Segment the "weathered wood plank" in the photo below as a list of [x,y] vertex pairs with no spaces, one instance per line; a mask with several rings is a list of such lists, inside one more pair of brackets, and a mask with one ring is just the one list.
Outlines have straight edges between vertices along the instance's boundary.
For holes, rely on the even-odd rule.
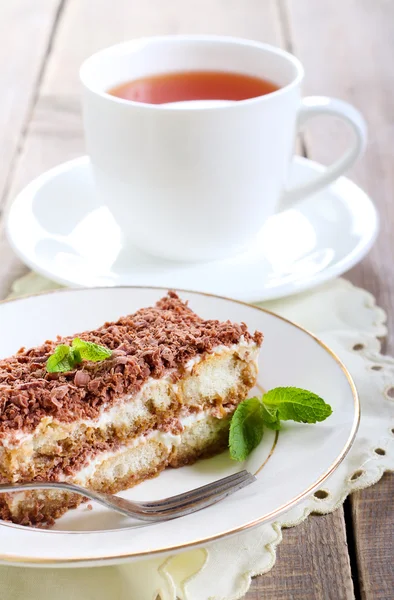
[[[365,114],[369,127],[369,144],[365,157],[352,169],[351,176],[369,192],[377,205],[381,216],[381,232],[378,242],[367,258],[349,273],[349,278],[355,283],[371,291],[389,314],[390,333],[386,345],[388,352],[394,353],[394,336],[392,330],[392,319],[394,311],[394,270],[392,258],[394,247],[392,232],[394,225],[394,212],[392,200],[394,185],[394,171],[392,167],[392,142],[394,131],[394,74],[391,57],[394,53],[394,3],[383,0],[342,0],[339,7],[329,0],[290,0],[288,4],[294,49],[306,66],[305,92],[309,94],[322,94],[335,95],[353,103]],[[394,583],[393,557],[394,517],[389,505],[394,493],[394,475],[388,475],[373,488],[352,495],[351,502],[361,596],[366,600],[387,599],[393,597]],[[342,127],[317,122],[309,127],[306,141],[309,155],[323,162],[331,160],[346,142],[347,136]]]
[[0,59],[0,200],[4,197],[10,172],[17,154],[21,136],[26,125],[35,96],[42,68],[51,39],[51,33],[63,0],[13,0],[9,2],[1,2],[0,31],[1,46]]
[[[394,223],[392,196],[394,187],[394,171],[392,167],[392,141],[394,134],[394,72],[390,58],[394,52],[394,3],[383,0],[342,0],[340,10],[329,0],[290,0],[289,5],[295,51],[304,63],[306,70],[306,76],[304,90],[306,94],[326,94],[340,97],[351,102],[360,109],[367,119],[369,130],[369,144],[365,155],[348,174],[369,193],[378,207],[381,218],[381,232],[378,242],[367,258],[350,273],[350,278],[356,283],[370,289],[377,297],[379,303],[392,315],[394,311],[394,281],[391,257],[394,249],[394,241],[391,235]],[[344,146],[349,135],[345,128],[331,119],[327,123],[317,120],[308,126],[306,138],[309,155],[316,160],[327,163],[333,160]],[[394,338],[392,335],[388,341],[388,351],[394,352]],[[334,42],[340,38],[340,45]]]
[[255,579],[249,592],[246,596],[247,600],[260,600],[272,598],[276,600],[303,600],[307,599],[320,600],[349,600],[354,598],[352,583],[348,576],[350,569],[346,540],[346,536],[343,510],[338,510],[332,514],[324,516],[311,516],[301,524],[296,527],[283,531],[283,542],[277,547],[277,560],[273,569],[261,577]]
[[379,483],[365,490],[353,494],[351,501],[356,540],[356,547],[360,578],[360,586],[361,598],[368,600],[390,600],[394,595],[393,556],[394,524],[393,512],[394,482],[394,474],[388,472]]

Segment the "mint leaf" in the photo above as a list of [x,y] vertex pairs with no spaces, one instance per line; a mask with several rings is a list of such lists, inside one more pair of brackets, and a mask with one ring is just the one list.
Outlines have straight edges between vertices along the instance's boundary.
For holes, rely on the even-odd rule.
[[78,364],[82,363],[83,359],[95,362],[101,361],[106,359],[113,355],[111,351],[104,347],[93,343],[84,341],[79,338],[75,338],[72,342],[72,347],[64,344],[57,346],[54,352],[48,359],[46,365],[47,372],[67,372],[73,370]]
[[264,425],[273,430],[280,430],[281,428],[280,420],[278,414],[278,410],[276,407],[272,407],[266,406],[262,403],[262,412],[264,423]]
[[324,420],[332,414],[332,409],[324,400],[317,395],[309,391],[303,389],[292,387],[277,387],[264,394],[262,400],[267,409],[272,410],[277,409],[277,415],[280,420],[291,420],[304,423],[314,423]]
[[65,372],[73,370],[75,366],[76,362],[76,358],[73,351],[71,347],[63,344],[58,346],[57,346],[53,354],[49,357],[47,361],[46,366],[47,371],[52,373],[57,372]]
[[79,338],[75,338],[72,342],[72,346],[75,351],[78,352],[81,358],[89,361],[98,362],[104,360],[108,358],[112,355],[111,351],[103,346],[90,342],[82,340]]
[[258,446],[262,438],[264,421],[263,416],[263,406],[258,398],[254,397],[243,401],[238,406],[232,417],[230,428],[229,441],[230,457],[235,460],[240,461],[244,461],[254,448]]

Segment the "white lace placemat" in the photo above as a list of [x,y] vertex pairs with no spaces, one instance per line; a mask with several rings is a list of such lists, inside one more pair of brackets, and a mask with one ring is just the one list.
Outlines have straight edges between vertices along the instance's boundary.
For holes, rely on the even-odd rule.
[[[302,325],[315,333],[336,352],[348,368],[358,388],[361,404],[361,422],[355,442],[347,457],[319,491],[285,514],[276,522],[263,525],[239,535],[213,543],[202,549],[195,549],[174,556],[162,557],[124,565],[92,569],[40,570],[0,567],[0,600],[28,599],[33,600],[91,600],[106,600],[111,597],[120,600],[154,600],[159,594],[162,600],[235,600],[241,598],[248,590],[252,576],[266,572],[274,565],[276,547],[282,539],[281,528],[296,525],[305,519],[311,512],[328,513],[339,507],[348,494],[377,482],[385,471],[394,471],[394,359],[380,354],[379,338],[386,334],[385,315],[368,292],[353,286],[343,279],[338,279],[316,290],[298,296],[263,304],[268,308]],[[58,286],[32,273],[14,283],[13,297],[53,289]]]

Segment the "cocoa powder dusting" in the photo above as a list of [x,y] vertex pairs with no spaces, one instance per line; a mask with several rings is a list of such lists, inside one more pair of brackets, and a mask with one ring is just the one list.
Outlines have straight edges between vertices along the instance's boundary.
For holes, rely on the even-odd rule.
[[[107,323],[95,330],[47,342],[40,346],[29,350],[21,349],[16,355],[0,361],[0,437],[11,430],[22,430],[30,433],[46,415],[64,422],[96,418],[105,403],[106,408],[115,403],[124,395],[136,393],[149,377],[160,378],[169,371],[176,379],[176,373],[192,358],[205,352],[211,352],[214,347],[220,345],[230,346],[239,342],[241,337],[261,345],[263,335],[256,331],[252,337],[245,324],[234,324],[228,321],[204,320],[198,316],[172,291],[153,307],[141,309],[132,315],[120,318],[117,322]],[[67,373],[46,373],[46,361],[60,343],[70,344],[74,336],[102,345],[114,351],[110,358],[98,363],[85,362],[76,369]]]

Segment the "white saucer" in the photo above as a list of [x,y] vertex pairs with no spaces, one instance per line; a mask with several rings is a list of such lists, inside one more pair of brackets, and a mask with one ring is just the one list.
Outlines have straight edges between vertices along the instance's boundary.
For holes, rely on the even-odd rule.
[[[348,179],[341,177],[334,185],[306,200],[295,208],[274,216],[266,223],[257,242],[245,253],[236,257],[208,263],[191,264],[166,261],[146,255],[131,245],[123,244],[119,229],[108,209],[97,203],[88,156],[62,164],[43,174],[32,182],[18,195],[9,211],[7,226],[8,239],[18,256],[32,269],[59,283],[79,287],[134,285],[148,285],[190,289],[219,294],[247,301],[257,301],[281,297],[305,290],[343,273],[362,259],[372,246],[378,230],[378,217],[372,202],[362,190]],[[321,165],[297,156],[292,164],[291,183],[301,183],[324,169]]]

